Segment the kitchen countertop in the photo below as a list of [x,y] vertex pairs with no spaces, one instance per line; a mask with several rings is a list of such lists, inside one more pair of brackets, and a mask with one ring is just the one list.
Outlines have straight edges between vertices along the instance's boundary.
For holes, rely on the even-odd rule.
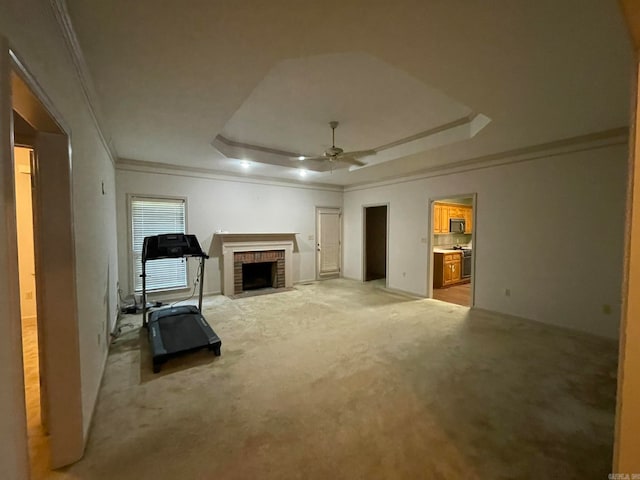
[[462,250],[458,249],[442,248],[435,247],[434,250],[433,248],[434,253],[446,253],[444,254],[453,253],[462,253]]

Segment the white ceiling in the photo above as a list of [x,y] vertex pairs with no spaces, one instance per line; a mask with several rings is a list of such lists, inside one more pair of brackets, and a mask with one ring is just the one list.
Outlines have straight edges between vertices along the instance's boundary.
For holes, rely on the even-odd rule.
[[[120,158],[197,167],[234,173],[244,172],[238,160],[227,158],[211,146],[217,134],[238,142],[292,152],[319,154],[331,143],[329,120],[340,120],[335,143],[346,150],[376,148],[476,113],[484,114],[492,121],[474,137],[463,141],[426,143],[419,154],[407,149],[402,156],[363,169],[313,172],[301,181],[348,185],[409,173],[436,166],[628,125],[631,45],[615,0],[467,0],[462,4],[448,0],[328,0],[318,1],[280,0],[244,2],[186,0],[182,2],[67,0],[69,10],[94,82],[107,129]],[[298,180],[297,169],[253,162],[250,174]]]
[[350,52],[320,55],[283,60],[274,66],[225,125],[222,134],[236,141],[315,155],[320,155],[331,143],[330,120],[338,120],[340,124],[336,134],[336,143],[346,150],[363,150],[375,148],[437,127],[469,115],[471,110],[406,73],[368,54]]

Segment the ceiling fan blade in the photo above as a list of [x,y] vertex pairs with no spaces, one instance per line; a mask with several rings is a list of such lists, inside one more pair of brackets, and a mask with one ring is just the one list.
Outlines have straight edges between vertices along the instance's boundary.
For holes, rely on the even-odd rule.
[[377,152],[374,150],[363,150],[359,151],[344,152],[339,156],[346,156],[350,157],[355,158],[370,156],[375,155]]
[[363,166],[367,164],[354,158],[351,156],[346,156],[342,155],[337,158],[337,162],[338,161],[346,163],[357,166]]
[[319,156],[315,157],[307,157],[303,160],[298,160],[299,162],[314,161],[325,161],[329,160],[329,157],[325,156]]

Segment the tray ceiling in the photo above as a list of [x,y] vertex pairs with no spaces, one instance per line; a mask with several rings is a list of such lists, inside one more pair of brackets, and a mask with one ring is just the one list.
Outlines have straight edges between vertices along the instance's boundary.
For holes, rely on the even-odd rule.
[[[469,0],[463,9],[455,2],[436,0],[399,0],[395,2],[278,0],[270,2],[186,2],[67,0],[68,9],[98,95],[98,109],[105,120],[106,134],[122,159],[185,166],[246,175],[247,169],[211,146],[217,135],[247,144],[318,155],[330,142],[329,120],[339,120],[335,143],[345,149],[378,148],[458,119],[483,115],[464,132],[467,140],[448,141],[431,138],[427,146],[387,155],[393,157],[364,168],[311,173],[304,181],[346,185],[376,180],[621,127],[628,125],[632,48],[616,2],[596,0],[544,0],[529,2]],[[297,169],[264,163],[250,164],[251,174],[298,181]]]

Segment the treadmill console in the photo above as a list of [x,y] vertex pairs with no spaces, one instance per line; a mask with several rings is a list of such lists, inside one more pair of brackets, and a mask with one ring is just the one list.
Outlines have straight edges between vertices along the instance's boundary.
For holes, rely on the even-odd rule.
[[143,248],[143,261],[164,258],[178,258],[188,256],[203,257],[208,257],[202,250],[195,235],[176,233],[171,234],[163,234],[149,237],[145,237]]
[[181,255],[184,249],[188,249],[189,245],[188,237],[183,234],[166,234],[162,235],[158,235],[158,250],[167,252],[168,254],[175,255]]

